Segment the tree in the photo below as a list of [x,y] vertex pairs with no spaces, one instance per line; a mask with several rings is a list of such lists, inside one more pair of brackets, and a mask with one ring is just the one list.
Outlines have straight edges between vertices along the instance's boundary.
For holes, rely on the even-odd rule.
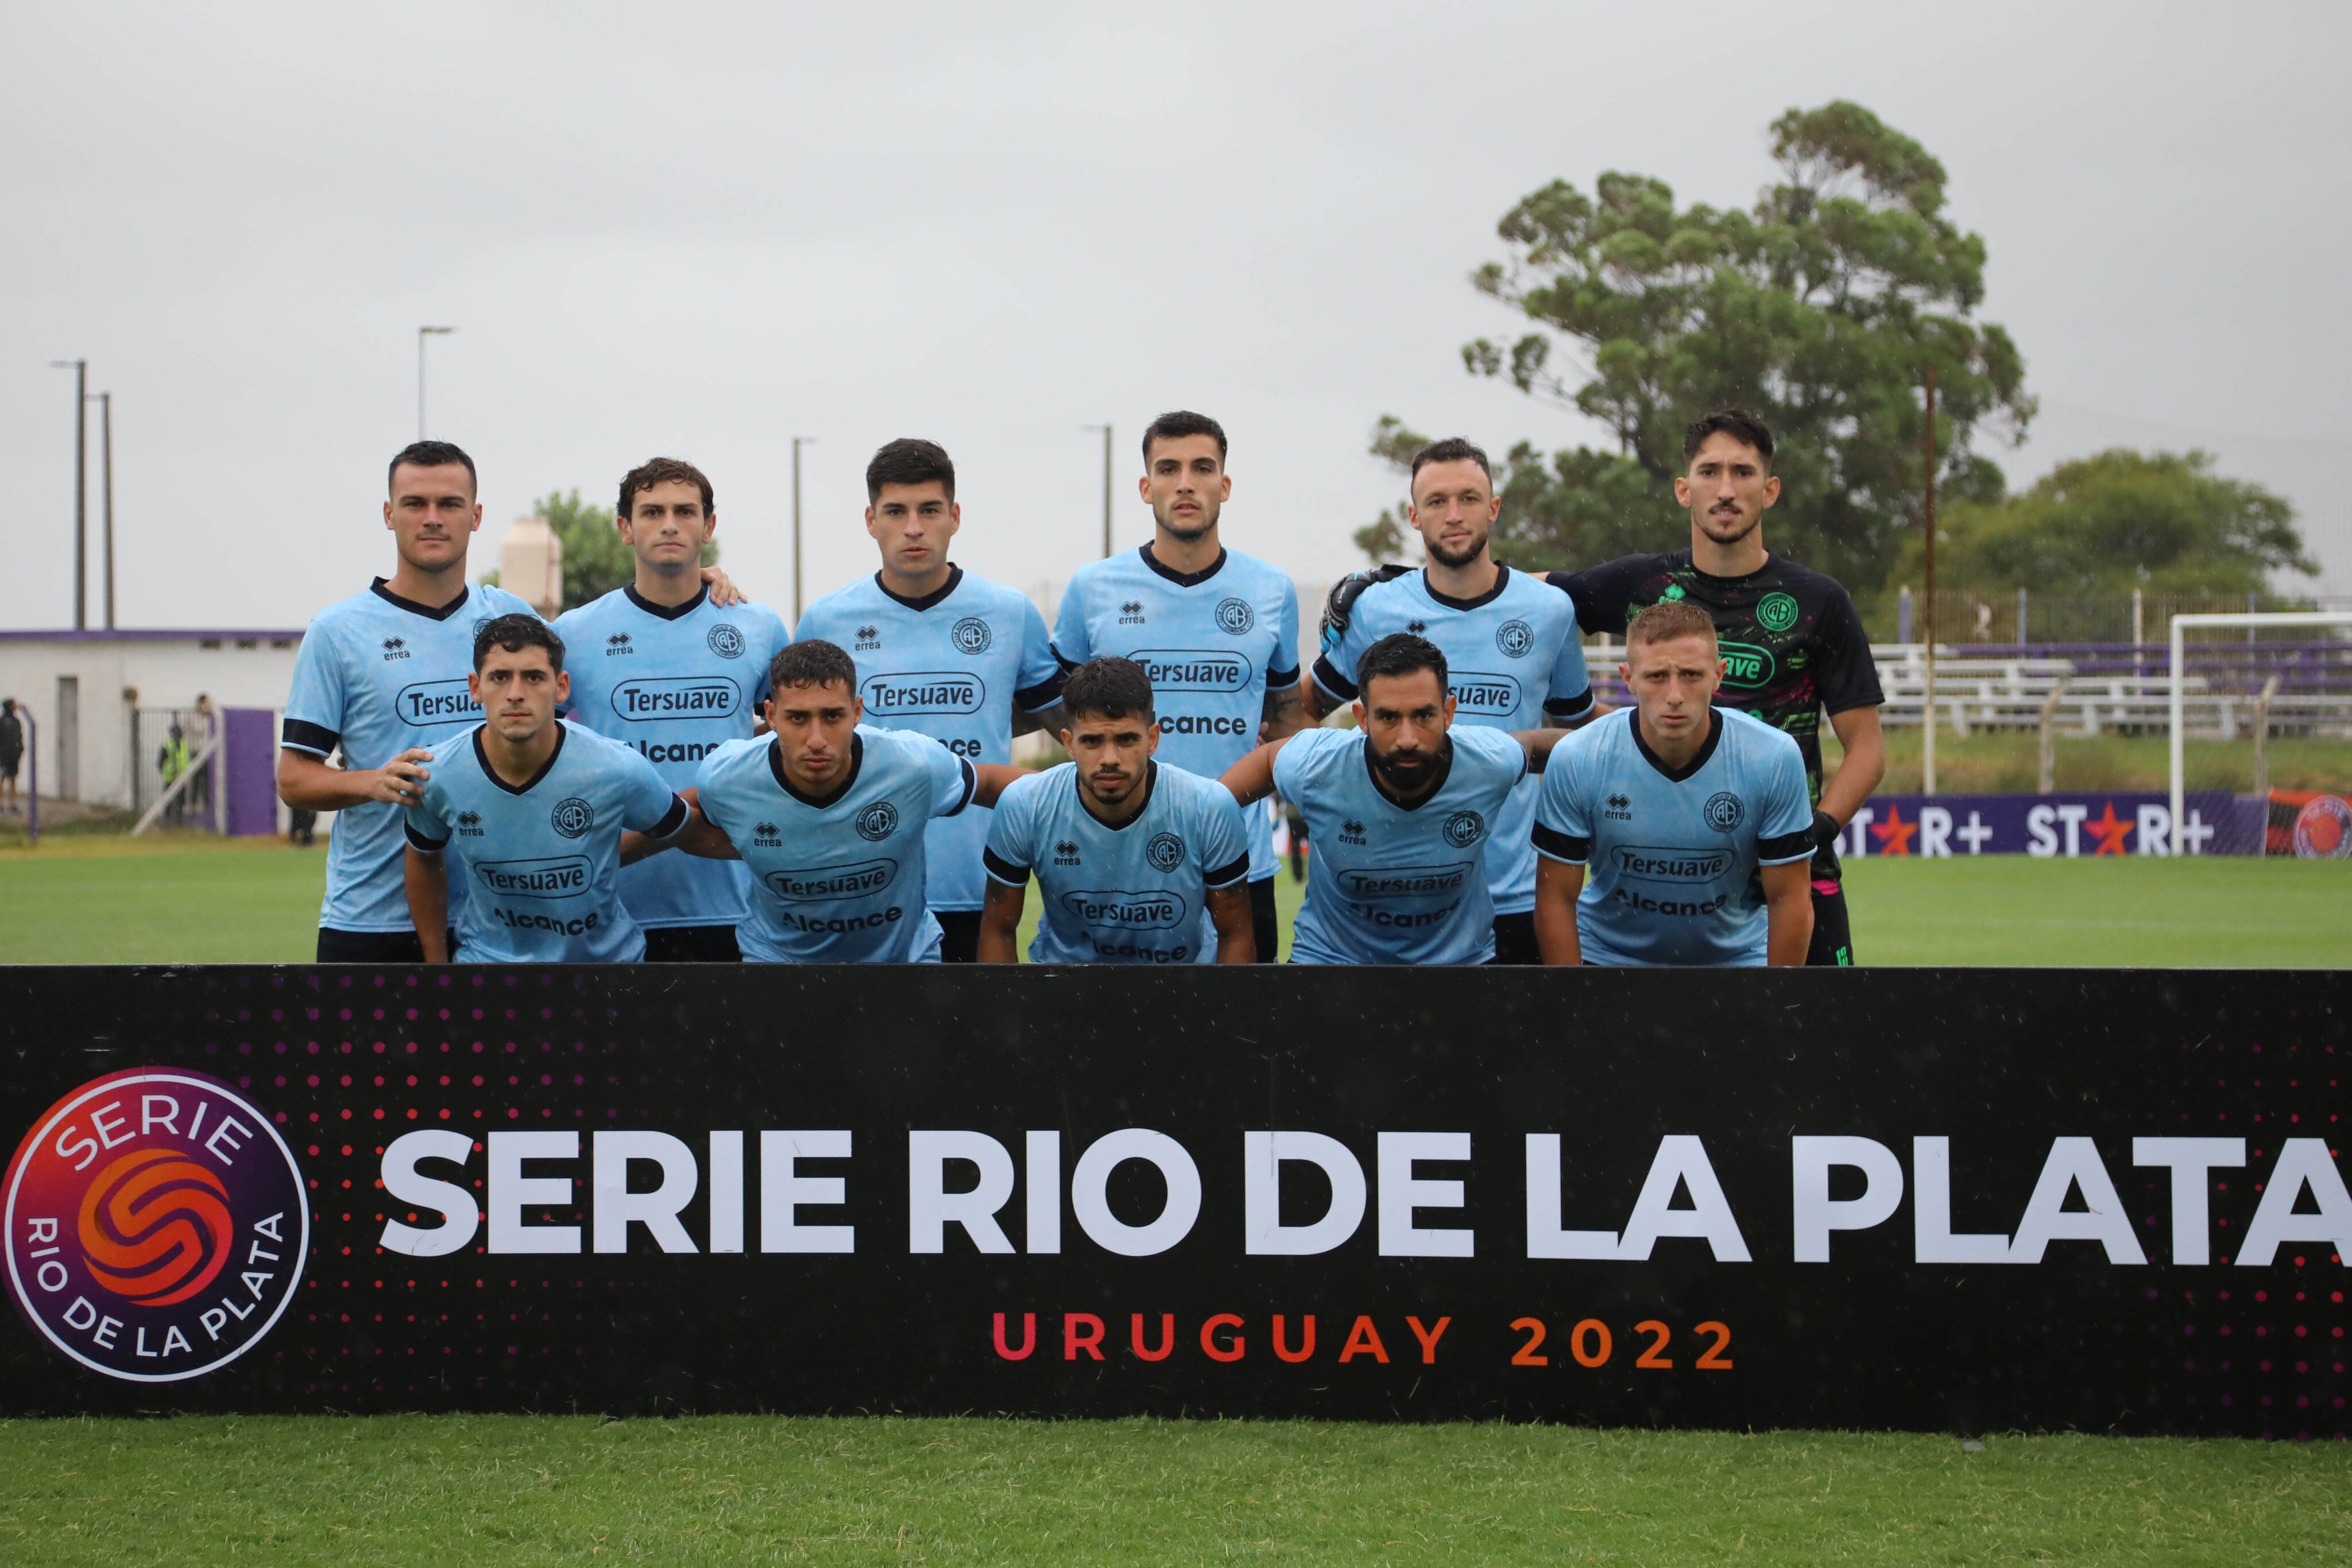
[[[1854,103],[1786,112],[1769,129],[1782,178],[1747,212],[1676,204],[1670,187],[1651,176],[1604,172],[1591,195],[1558,180],[1520,201],[1497,226],[1511,256],[1478,268],[1474,286],[1523,312],[1539,327],[1507,348],[1481,338],[1462,350],[1466,367],[1595,418],[1616,434],[1618,452],[1515,450],[1508,463],[1512,541],[1531,565],[1582,565],[1631,545],[1654,549],[1679,537],[1670,483],[1682,467],[1681,430],[1699,412],[1735,402],[1759,413],[1775,430],[1784,491],[1770,525],[1772,545],[1866,590],[1880,584],[1920,513],[1923,371],[1937,371],[1939,491],[1946,499],[1994,501],[2004,492],[2000,471],[1973,445],[1989,428],[2020,437],[2034,412],[2017,349],[2001,328],[1971,319],[1983,294],[1984,243],[1944,214],[1945,170],[1923,148]],[[1555,365],[1562,344],[1579,361],[1571,373]]]
[[[2085,594],[2127,592],[2134,588],[2195,593],[2260,592],[2273,571],[2317,574],[2287,501],[2255,483],[2221,476],[2206,452],[2147,454],[2114,448],[2060,466],[2021,494],[1990,503],[1966,501],[1938,513],[1938,571],[1951,581],[1990,588],[2024,586],[2037,592]],[[1920,547],[1916,538],[1907,544],[1898,569],[1912,582],[1919,580]]]
[[[544,517],[562,547],[562,609],[579,607],[635,580],[635,554],[619,536],[613,510],[584,503],[577,487],[568,494],[554,491],[533,502],[533,515]],[[702,551],[701,565],[716,565],[719,548],[711,542]],[[496,572],[486,575],[483,581],[496,583]]]

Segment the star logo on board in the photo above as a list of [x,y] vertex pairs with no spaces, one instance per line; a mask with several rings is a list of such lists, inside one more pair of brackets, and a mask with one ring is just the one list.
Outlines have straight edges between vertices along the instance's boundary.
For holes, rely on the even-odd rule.
[[1880,841],[1880,854],[1905,856],[1913,854],[1911,841],[1918,827],[1916,822],[1903,822],[1898,807],[1889,804],[1885,822],[1873,822],[1867,831]]
[[2128,856],[2126,839],[2134,825],[2132,821],[2116,817],[2112,800],[2105,803],[2101,819],[2086,821],[2084,826],[2099,840],[2094,855]]

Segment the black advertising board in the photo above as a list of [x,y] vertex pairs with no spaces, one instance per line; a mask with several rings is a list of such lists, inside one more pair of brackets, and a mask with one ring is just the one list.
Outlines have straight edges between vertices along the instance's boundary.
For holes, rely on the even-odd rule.
[[2340,1437],[2347,1430],[2345,1267],[2352,1215],[2338,1157],[2349,989],[2343,974],[1991,971],[1017,970],[638,967],[606,968],[0,969],[7,1286],[17,1311],[0,1333],[0,1411],[724,1410],[1213,1414],[1382,1419],[1491,1417],[1718,1427],[2044,1428]]

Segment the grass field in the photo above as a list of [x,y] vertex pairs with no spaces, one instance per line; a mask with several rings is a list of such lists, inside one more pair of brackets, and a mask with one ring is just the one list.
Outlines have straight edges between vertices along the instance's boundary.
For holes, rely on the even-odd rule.
[[762,1561],[847,1563],[1330,1561],[1426,1563],[2311,1563],[2343,1561],[2352,1532],[2352,1455],[2342,1446],[1992,1436],[1976,1453],[1943,1436],[1659,1434],[1532,1427],[716,1417],[598,1424],[593,1417],[407,1417],[0,1423],[0,1559],[32,1564],[263,1561],[383,1563]]
[[[2001,855],[1979,859],[1849,862],[1848,885],[1859,956],[1871,964],[2326,967],[2344,966],[2352,928],[2352,863],[2237,859],[2045,861]],[[36,850],[0,851],[0,960],[14,962],[300,962],[311,957],[325,852],[193,836],[153,841],[93,836],[50,838]],[[1276,883],[1286,932],[1303,891],[1284,872]]]

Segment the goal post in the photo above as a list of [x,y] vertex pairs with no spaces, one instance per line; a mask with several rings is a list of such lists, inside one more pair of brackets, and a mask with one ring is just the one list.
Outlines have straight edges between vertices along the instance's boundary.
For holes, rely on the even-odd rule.
[[2176,614],[2171,616],[2167,685],[2168,694],[2170,852],[2175,858],[2184,853],[2185,766],[2185,631],[2194,628],[2253,628],[2277,626],[2339,626],[2352,628],[2352,612],[2258,612]]

